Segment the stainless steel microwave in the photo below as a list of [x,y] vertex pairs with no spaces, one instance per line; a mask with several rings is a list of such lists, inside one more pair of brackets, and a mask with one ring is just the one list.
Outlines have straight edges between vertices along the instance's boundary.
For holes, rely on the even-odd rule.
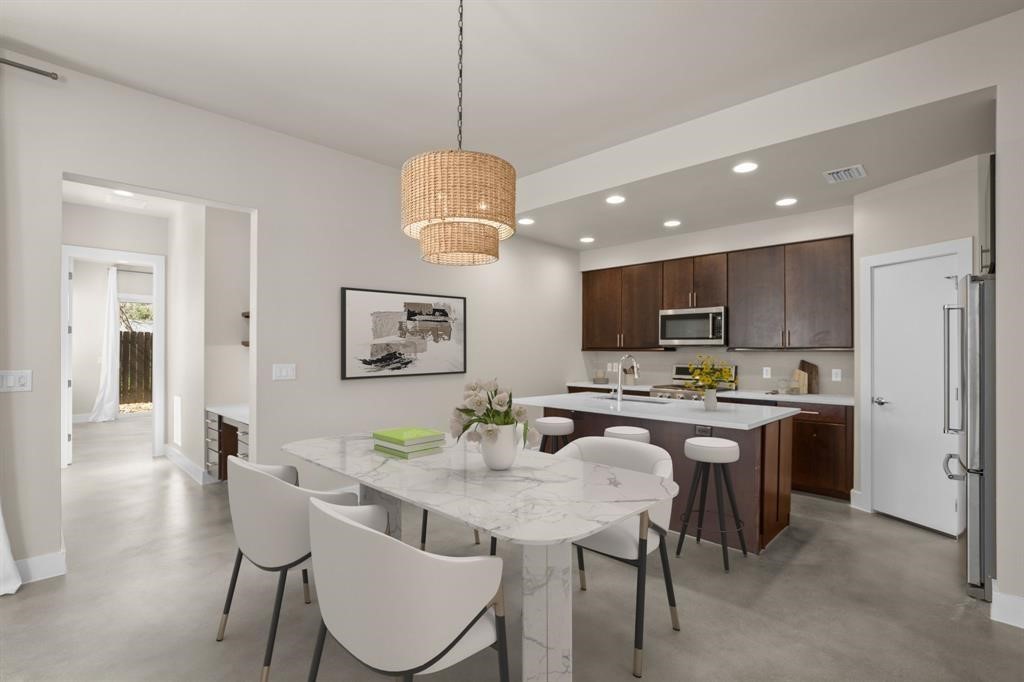
[[704,308],[661,310],[659,315],[660,339],[659,344],[663,346],[723,346],[726,341],[726,308],[720,306]]

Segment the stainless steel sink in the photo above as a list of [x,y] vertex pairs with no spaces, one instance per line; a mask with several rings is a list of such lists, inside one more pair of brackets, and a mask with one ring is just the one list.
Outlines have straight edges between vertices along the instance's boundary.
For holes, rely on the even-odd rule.
[[[672,401],[657,399],[647,398],[629,397],[623,396],[621,400],[624,402],[633,402],[651,404],[668,404]],[[600,400],[609,400],[616,401],[619,399],[615,396],[600,396],[594,398]]]

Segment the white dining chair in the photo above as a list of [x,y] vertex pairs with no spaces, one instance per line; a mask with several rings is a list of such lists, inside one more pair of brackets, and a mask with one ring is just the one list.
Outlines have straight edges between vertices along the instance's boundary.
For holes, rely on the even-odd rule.
[[[298,487],[298,474],[294,467],[283,465],[257,465],[232,457],[228,457],[228,495],[233,528],[238,548],[216,641],[223,641],[228,617],[243,556],[260,569],[279,574],[276,594],[260,682],[269,680],[271,662],[288,570],[304,563],[310,556],[310,542],[308,524],[308,499],[319,499],[335,504],[358,505],[358,495],[350,491],[316,491]],[[310,603],[308,587],[308,570],[302,568],[305,602]]]
[[[581,591],[587,589],[583,550],[589,550],[637,568],[633,671],[635,677],[641,677],[643,670],[643,643],[647,556],[656,550],[660,553],[673,630],[679,631],[680,627],[667,549],[667,528],[671,519],[672,498],[661,502],[637,517],[625,520],[574,543],[576,547]],[[671,455],[662,448],[648,443],[607,437],[585,437],[574,440],[556,454],[599,464],[652,474],[670,480],[674,477]],[[649,530],[655,533],[649,537]]]
[[343,507],[311,499],[308,512],[314,574],[322,618],[308,679],[316,681],[327,633],[362,664],[379,673],[411,680],[414,675],[439,672],[493,645],[497,649],[500,682],[509,682],[508,656],[503,594],[501,589],[502,559],[495,557],[445,557],[417,550],[384,533],[388,519],[383,509],[375,506]]

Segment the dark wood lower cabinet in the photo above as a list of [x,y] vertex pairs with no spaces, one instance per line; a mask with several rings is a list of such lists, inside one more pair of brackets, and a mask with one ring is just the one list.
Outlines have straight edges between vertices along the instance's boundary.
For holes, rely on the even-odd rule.
[[[740,461],[729,465],[748,549],[758,553],[790,523],[790,451],[792,443],[792,419],[786,419],[749,431],[712,428],[711,435],[737,441],[740,446]],[[681,518],[696,465],[684,456],[684,443],[687,438],[697,435],[697,426],[672,422],[635,419],[610,415],[568,411],[545,408],[545,416],[565,416],[574,420],[575,428],[572,438],[603,435],[605,428],[617,425],[631,425],[649,429],[652,443],[665,448],[673,458],[674,478],[681,490],[674,501],[670,528],[678,532],[681,528]],[[719,530],[715,495],[711,486],[706,500],[703,536],[718,543]],[[726,521],[728,546],[739,549],[739,541],[732,523],[731,511],[726,503]],[[691,520],[688,536],[696,532],[697,520],[695,515]]]

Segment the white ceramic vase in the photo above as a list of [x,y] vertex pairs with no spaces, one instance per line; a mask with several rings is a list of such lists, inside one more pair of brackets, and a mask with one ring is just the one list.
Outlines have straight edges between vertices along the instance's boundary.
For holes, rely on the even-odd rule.
[[484,435],[481,444],[481,450],[485,463],[490,469],[499,471],[509,469],[516,457],[519,445],[522,441],[522,425],[517,424],[497,426],[497,432],[493,438]]
[[718,402],[717,401],[717,389],[712,389],[705,389],[703,399],[705,409],[709,411],[713,411],[717,409]]

